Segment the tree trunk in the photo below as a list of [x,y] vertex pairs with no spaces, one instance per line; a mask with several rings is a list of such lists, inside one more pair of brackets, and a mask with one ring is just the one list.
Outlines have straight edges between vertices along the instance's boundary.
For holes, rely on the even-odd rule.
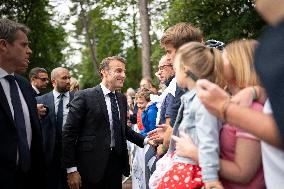
[[140,18],[141,28],[142,46],[142,76],[144,77],[151,78],[151,74],[150,57],[150,37],[149,33],[150,27],[150,21],[148,13],[148,1],[146,0],[139,0],[139,8]]
[[83,8],[83,4],[81,0],[80,2],[81,11],[80,15],[82,20],[83,26],[85,30],[85,38],[87,43],[89,47],[90,48],[92,61],[94,68],[96,74],[100,75],[99,70],[99,66],[97,62],[96,44],[95,33],[95,29],[93,29],[92,36],[89,35],[89,20],[86,14],[87,14],[85,9]]

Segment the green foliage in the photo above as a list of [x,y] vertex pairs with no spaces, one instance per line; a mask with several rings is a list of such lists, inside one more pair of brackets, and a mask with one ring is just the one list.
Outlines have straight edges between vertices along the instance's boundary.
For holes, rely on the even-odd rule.
[[[51,24],[52,15],[52,11],[47,11],[53,9],[48,4],[48,0],[39,0],[35,1],[31,0],[20,0],[18,1],[4,0],[0,7],[0,16],[8,18],[12,20],[17,21],[26,25],[31,29],[31,33],[29,34],[30,46],[33,52],[30,61],[29,69],[36,67],[43,67],[50,71],[54,68],[59,66],[65,63],[64,57],[61,51],[68,45],[65,41],[66,33],[61,25]],[[26,75],[29,73],[27,71]]]
[[[159,6],[163,8],[151,17],[162,18],[155,24],[165,29],[180,22],[185,22],[192,23],[192,25],[199,27],[204,33],[205,40],[212,39],[220,40],[227,43],[235,39],[246,38],[252,38],[256,39],[262,31],[265,25],[263,21],[255,10],[255,6],[252,0],[173,0],[167,1],[168,5],[165,5],[163,0],[157,0],[162,1]],[[157,38],[152,37],[152,52],[151,57],[152,65],[156,65],[164,53],[160,46]]]
[[166,27],[171,26],[179,22],[189,22],[196,26],[200,27],[204,33],[206,39],[214,39],[221,40],[227,43],[228,42],[234,39],[247,38],[257,38],[261,32],[265,24],[255,10],[255,6],[252,0],[173,0],[171,3],[169,12],[167,14],[163,24]]
[[126,57],[127,64],[126,67],[126,77],[127,75],[125,82],[124,87],[122,90],[122,91],[126,91],[129,87],[135,88],[134,89],[138,87],[142,76],[141,67],[141,49],[139,48],[136,49],[132,47],[128,48],[127,48],[125,53],[124,56],[125,57]]
[[[98,6],[92,10],[88,14],[89,19],[90,17],[89,24],[89,37],[95,35],[94,39],[95,39],[97,54],[97,60],[99,64],[104,58],[109,56],[120,55],[122,54],[122,50],[124,35],[119,27],[115,25],[111,19],[105,19],[101,8],[102,7]],[[100,82],[100,76],[96,74],[94,70],[94,66],[91,60],[90,50],[86,42],[85,42],[84,46],[87,47],[82,50],[83,57],[82,64],[78,68],[80,73],[82,77],[81,80],[81,84],[82,88],[92,87],[96,85]],[[76,25],[77,25],[77,34],[83,33],[83,28],[82,24],[79,20]]]
[[157,36],[156,35],[152,35],[151,37],[152,41],[151,48],[152,52],[151,53],[151,58],[152,72],[153,78],[153,82],[157,87],[159,84],[159,82],[155,75],[155,71],[156,73],[158,69],[158,65],[159,61],[164,54],[165,54],[164,49],[163,50],[160,46],[160,42]]

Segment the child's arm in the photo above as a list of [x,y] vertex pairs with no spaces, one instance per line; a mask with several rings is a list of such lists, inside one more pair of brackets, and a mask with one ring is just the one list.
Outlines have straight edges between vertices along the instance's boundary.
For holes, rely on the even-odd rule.
[[219,127],[221,123],[220,122],[217,118],[208,112],[204,106],[200,103],[200,106],[196,109],[195,120],[197,138],[199,142],[198,147],[199,166],[201,167],[202,179],[204,183],[215,181],[218,181],[219,161]]

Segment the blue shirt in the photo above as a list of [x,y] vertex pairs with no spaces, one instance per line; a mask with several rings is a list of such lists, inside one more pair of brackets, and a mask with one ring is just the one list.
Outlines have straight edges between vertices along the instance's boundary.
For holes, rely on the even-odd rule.
[[176,87],[175,95],[169,103],[169,107],[166,112],[166,116],[167,114],[170,118],[170,125],[173,126],[174,126],[175,122],[178,112],[179,109],[181,104],[181,96],[185,93],[184,90],[182,90],[177,84]]
[[156,106],[156,103],[153,103],[147,107],[142,113],[142,122],[144,127],[143,132],[142,130],[140,134],[143,134],[141,135],[146,136],[148,132],[155,129],[156,127],[156,122],[157,112],[158,110]]

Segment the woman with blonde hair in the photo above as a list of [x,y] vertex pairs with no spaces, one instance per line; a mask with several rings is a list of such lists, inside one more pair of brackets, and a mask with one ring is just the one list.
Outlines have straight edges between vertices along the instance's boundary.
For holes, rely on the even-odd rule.
[[[263,171],[261,160],[261,151],[259,139],[252,135],[232,125],[225,123],[220,134],[220,180],[225,188],[234,189],[264,189],[265,187]],[[257,41],[253,40],[239,40],[231,43],[226,46],[222,55],[223,59],[223,74],[227,87],[229,93],[233,96],[239,92],[243,88],[251,87],[252,93],[257,94],[253,86],[260,85],[260,83],[253,64],[253,59],[254,51],[257,45]],[[186,156],[198,159],[198,154],[196,146],[192,143],[190,139],[182,138],[177,138],[177,146],[178,150],[177,153],[184,153]],[[262,105],[255,101],[251,104],[251,108],[258,111],[262,111]],[[225,111],[227,105],[226,104],[222,107]],[[226,123],[226,117],[224,117],[225,121]]]
[[[252,189],[250,188],[264,189],[265,187],[263,171],[261,160],[261,153],[260,140],[254,136],[234,126],[235,125],[224,124],[220,137],[220,147],[221,167],[220,172],[221,180],[225,188],[236,189]],[[227,83],[229,93],[233,96],[239,92],[240,90],[248,87],[252,87],[252,92],[256,93],[255,89],[251,86],[259,86],[260,83],[253,64],[254,51],[257,45],[257,40],[239,40],[230,43],[226,46],[222,56],[223,56],[224,66],[224,77]],[[262,111],[263,106],[256,101],[252,103],[251,108],[258,111]]]
[[70,92],[75,92],[79,90],[80,90],[79,81],[76,79],[72,77],[70,79]]

